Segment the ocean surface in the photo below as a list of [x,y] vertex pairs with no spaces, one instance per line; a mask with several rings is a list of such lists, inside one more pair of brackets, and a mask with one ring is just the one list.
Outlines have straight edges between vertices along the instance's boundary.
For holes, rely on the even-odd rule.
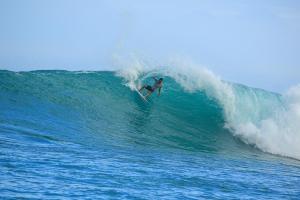
[[[38,71],[22,72],[0,71],[0,199],[265,199],[300,199],[300,87],[295,86],[284,94],[280,94],[224,81],[209,70],[161,69],[146,70],[133,68],[119,71],[78,72],[62,71]],[[152,76],[164,77],[164,85],[161,96],[153,94],[147,103],[133,90],[143,84],[153,84]]]

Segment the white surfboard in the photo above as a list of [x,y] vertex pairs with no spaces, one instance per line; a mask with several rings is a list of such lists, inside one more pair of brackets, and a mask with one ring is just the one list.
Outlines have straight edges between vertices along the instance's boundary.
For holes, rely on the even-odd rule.
[[148,102],[148,101],[142,93],[140,92],[139,91],[136,87],[135,89],[136,91],[142,99],[146,102]]

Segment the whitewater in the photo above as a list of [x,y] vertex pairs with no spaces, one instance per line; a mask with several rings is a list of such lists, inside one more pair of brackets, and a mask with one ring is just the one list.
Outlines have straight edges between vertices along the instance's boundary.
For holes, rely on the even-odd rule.
[[[281,94],[226,81],[208,69],[190,65],[173,65],[162,67],[147,67],[140,62],[116,71],[75,71],[49,70],[22,72],[0,71],[0,166],[1,174],[0,195],[2,199],[24,198],[29,199],[192,199],[279,199],[287,198],[296,200],[300,195],[300,85],[291,87],[287,92]],[[164,85],[161,96],[153,94],[146,104],[133,89],[153,83],[152,76],[164,77]]]

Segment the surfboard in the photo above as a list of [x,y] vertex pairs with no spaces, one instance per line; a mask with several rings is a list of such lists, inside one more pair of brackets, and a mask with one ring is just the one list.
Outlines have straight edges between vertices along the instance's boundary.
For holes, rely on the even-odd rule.
[[142,99],[146,102],[148,102],[148,101],[142,93],[136,88],[135,89],[136,91]]

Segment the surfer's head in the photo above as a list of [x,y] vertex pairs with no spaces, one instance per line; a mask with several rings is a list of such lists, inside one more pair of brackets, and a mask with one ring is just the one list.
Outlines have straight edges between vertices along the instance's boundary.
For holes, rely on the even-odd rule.
[[159,81],[160,83],[163,82],[163,78],[160,78]]

